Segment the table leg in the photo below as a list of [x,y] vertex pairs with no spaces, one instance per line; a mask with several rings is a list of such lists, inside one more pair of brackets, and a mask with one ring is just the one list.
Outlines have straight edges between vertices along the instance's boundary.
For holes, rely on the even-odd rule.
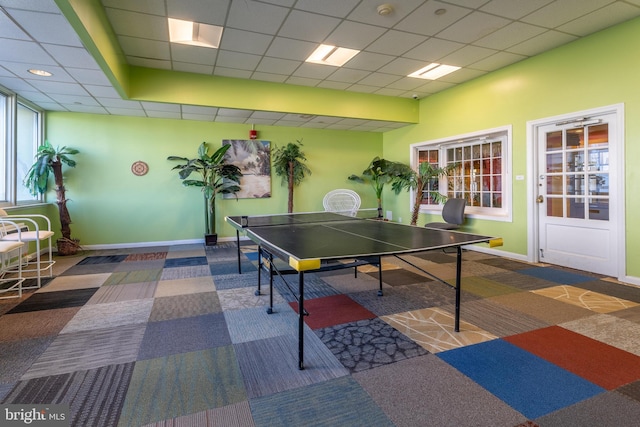
[[458,246],[457,249],[456,278],[455,299],[455,323],[454,328],[455,332],[459,332],[460,328],[459,326],[460,322],[461,285],[461,272],[462,254],[462,250],[461,246]]
[[381,257],[378,257],[379,277],[379,289],[377,295],[379,296],[383,296],[383,290],[382,271],[382,266]]
[[261,246],[258,246],[258,286],[256,292],[255,290],[255,295],[258,296],[261,294],[261,273],[263,266],[263,257],[262,250]]
[[273,278],[274,274],[273,267],[273,257],[270,253],[269,256],[269,279],[270,303],[269,307],[267,310],[268,315],[273,313]]
[[298,309],[299,313],[299,338],[299,370],[304,370],[304,272],[300,271],[299,274],[299,305]]
[[238,274],[242,274],[241,269],[241,256],[240,243],[240,239],[239,230],[236,230],[237,244],[237,254],[238,270]]

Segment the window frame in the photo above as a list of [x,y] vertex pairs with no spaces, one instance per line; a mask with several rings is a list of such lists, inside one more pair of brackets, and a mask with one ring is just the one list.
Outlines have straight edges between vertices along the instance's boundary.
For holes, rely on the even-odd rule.
[[[419,155],[420,151],[439,150],[438,156],[439,166],[446,166],[448,161],[447,150],[455,147],[466,146],[485,141],[502,141],[502,167],[501,171],[502,183],[502,203],[500,208],[474,206],[466,205],[465,215],[472,218],[485,219],[495,221],[512,222],[512,179],[511,175],[512,165],[512,125],[508,125],[500,127],[415,143],[410,145],[410,164],[414,171],[418,167]],[[423,214],[441,214],[443,204],[421,204],[419,212]],[[441,194],[449,194],[448,177],[439,177],[439,190]],[[413,204],[415,200],[415,190],[410,190],[410,209],[413,209]]]
[[[18,186],[22,186],[23,177],[17,177],[18,161],[18,144],[20,140],[18,133],[18,110],[19,106],[29,109],[35,113],[33,136],[33,155],[35,156],[36,150],[44,142],[44,131],[45,111],[31,102],[24,99],[17,94],[0,85],[0,94],[7,99],[4,101],[5,107],[4,114],[0,114],[0,120],[2,120],[4,125],[4,131],[0,142],[3,146],[5,154],[5,161],[3,169],[0,174],[4,176],[5,194],[4,199],[0,198],[0,207],[6,207],[19,206],[44,203],[45,199],[44,195],[39,195],[31,199],[17,200]],[[29,163],[29,167],[32,163],[32,158]]]

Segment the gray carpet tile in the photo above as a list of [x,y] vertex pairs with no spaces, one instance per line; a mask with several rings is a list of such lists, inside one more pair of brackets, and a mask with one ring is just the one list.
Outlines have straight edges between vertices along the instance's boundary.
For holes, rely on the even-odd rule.
[[84,289],[76,289],[53,292],[35,293],[11,310],[6,313],[9,314],[36,311],[43,311],[48,310],[83,306],[92,296],[97,290],[97,288],[88,288]]
[[537,329],[549,326],[549,324],[541,320],[510,308],[485,299],[470,301],[464,303],[461,308],[461,320],[468,322],[496,336],[501,337],[512,335]]
[[631,383],[630,383],[618,388],[616,391],[628,397],[640,402],[640,381],[636,381]]
[[2,402],[6,395],[12,390],[15,385],[15,383],[1,383],[0,381],[0,402]]
[[7,383],[19,380],[34,362],[48,347],[55,338],[55,336],[43,337],[16,341],[0,342],[0,353],[2,362],[0,365],[0,383]]
[[376,318],[357,321],[320,329],[314,331],[321,340],[351,373],[374,368],[409,358],[424,355],[428,353],[425,349],[391,326],[380,319]]
[[531,264],[505,258],[493,257],[477,260],[477,262],[485,264],[505,270],[516,271],[521,269],[530,268]]
[[[258,271],[251,271],[240,274],[235,273],[224,275],[219,275],[214,277],[214,283],[217,290],[222,290],[239,288],[244,287],[252,287],[257,289],[258,277]],[[268,288],[268,276],[262,276],[262,286],[266,286]]]
[[382,409],[396,426],[514,426],[527,420],[519,413],[460,372],[433,355],[427,355],[401,361],[374,369],[355,373],[353,377]]
[[[210,273],[214,278],[218,276],[231,274],[238,273],[237,261],[229,260],[225,262],[210,262],[209,265]],[[244,273],[257,270],[256,265],[245,259],[241,261],[241,272]]]
[[614,283],[604,280],[594,280],[592,281],[582,282],[575,285],[574,286],[581,288],[627,300],[640,303],[640,294],[637,286]]
[[118,265],[117,263],[110,263],[106,264],[98,264],[76,265],[69,268],[60,274],[60,276],[74,275],[93,274],[111,273],[114,272]]
[[239,343],[234,345],[247,392],[248,398],[254,398],[297,388],[347,375],[348,372],[331,353],[309,329],[305,326],[305,357],[303,370],[298,370],[298,346],[297,337],[289,335],[279,336],[266,339]]
[[486,276],[486,278],[496,282],[508,284],[509,286],[528,291],[541,289],[555,286],[558,284],[543,279],[534,277],[529,275],[521,274],[516,271],[508,271]]
[[637,307],[632,307],[627,309],[616,311],[609,314],[635,323],[640,325],[640,306],[635,306]]
[[114,254],[110,255],[98,255],[88,256],[77,263],[77,265],[84,265],[107,264],[115,264],[119,263],[123,261],[127,258],[128,254]]
[[533,420],[543,427],[548,426],[574,427],[589,426],[636,426],[640,417],[640,402],[628,398],[616,392],[607,392],[565,408],[548,415]]
[[[320,277],[312,273],[310,274],[305,274],[304,281],[304,289],[305,299],[310,299],[339,294],[336,290],[330,286]],[[283,281],[281,278],[274,279],[274,287],[287,302],[295,302],[299,291],[299,284],[297,275],[287,275]],[[268,283],[268,274],[265,278],[265,282]]]
[[41,404],[52,404],[64,403],[70,406],[70,425],[79,427],[92,426],[106,427],[117,426],[135,363],[124,363],[126,364],[109,365],[89,370],[80,370],[70,373],[37,378],[19,382],[5,398],[3,403]]
[[231,342],[224,317],[222,313],[204,315],[153,322],[148,323],[144,334],[137,360],[142,360],[195,351],[229,345]]
[[134,427],[200,412],[213,408],[218,408],[245,401],[247,397],[233,349],[230,345],[198,351],[171,355],[137,362],[134,370],[118,426],[124,427],[129,426]]
[[192,414],[182,416],[147,424],[142,427],[254,427],[255,425],[251,412],[251,408],[248,401],[244,401],[219,408],[210,409]]
[[228,326],[229,334],[233,343],[238,343],[263,339],[283,335],[290,335],[294,336],[297,332],[298,320],[298,315],[287,303],[274,305],[272,314],[267,313],[266,307],[259,307],[239,310],[225,311],[224,314]]
[[159,281],[163,270],[160,267],[155,269],[127,271],[119,271],[112,273],[103,286],[128,284],[133,283],[154,283]]
[[164,264],[164,259],[159,259],[157,260],[148,260],[132,261],[126,260],[118,265],[114,271],[115,272],[121,272],[141,270],[159,270],[163,268]]
[[304,393],[297,390],[290,390],[251,400],[252,412],[256,426],[326,426],[375,427],[393,426],[393,424],[360,385],[349,377],[342,377],[306,387]]
[[160,275],[159,280],[168,280],[181,279],[195,277],[199,277],[210,276],[210,271],[208,265],[196,265],[198,266],[178,267],[166,268],[162,270],[161,277]]
[[88,370],[110,365],[128,363],[136,360],[146,325],[140,324],[124,325],[114,329],[110,328],[72,333],[59,335],[50,345],[47,349],[33,364],[21,379],[25,380],[34,378],[73,372],[79,370]]
[[0,319],[0,342],[8,342],[50,336],[56,336],[81,308],[81,306],[75,307],[50,310],[45,310],[4,315]]
[[99,288],[87,303],[88,304],[101,304],[132,300],[153,298],[157,284],[156,282],[148,282],[146,283],[137,283],[107,286],[103,286]]
[[117,328],[124,325],[135,324],[143,324],[147,322],[155,300],[149,298],[100,304],[88,304],[81,308],[62,330],[60,334],[77,332],[87,330],[91,330],[107,328]]
[[[421,283],[432,281],[431,279],[413,272],[400,268],[401,269],[387,270],[383,271],[382,278],[384,283],[390,286],[400,286]],[[378,272],[369,272],[368,275],[377,280],[378,280]]]
[[201,292],[193,294],[177,295],[169,297],[158,297],[153,300],[153,308],[148,320],[151,322],[203,315],[207,314],[218,313],[222,311],[217,292]]

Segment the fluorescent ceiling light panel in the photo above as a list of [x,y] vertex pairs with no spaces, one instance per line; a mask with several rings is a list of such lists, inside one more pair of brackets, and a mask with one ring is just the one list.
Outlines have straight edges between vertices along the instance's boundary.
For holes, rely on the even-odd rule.
[[218,48],[223,31],[222,27],[206,24],[170,18],[168,18],[170,38],[171,42],[210,48]]
[[361,51],[357,50],[327,45],[321,44],[306,60],[306,62],[335,66],[342,66]]
[[415,72],[407,76],[410,77],[421,78],[423,79],[434,80],[451,73],[461,68],[461,67],[442,64],[436,63],[432,63]]

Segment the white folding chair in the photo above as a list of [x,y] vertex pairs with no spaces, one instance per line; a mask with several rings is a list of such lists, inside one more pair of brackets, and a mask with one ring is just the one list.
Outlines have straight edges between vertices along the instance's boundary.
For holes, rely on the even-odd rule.
[[[30,248],[30,243],[34,243],[35,251],[33,254],[29,253],[29,249],[26,249],[27,255],[23,253],[18,266],[15,265],[6,271],[16,273],[21,268],[21,273],[35,273],[37,280],[36,286],[22,287],[22,289],[32,289],[41,287],[41,277],[51,277],[53,266],[55,262],[52,255],[52,238],[54,233],[51,229],[51,224],[49,219],[45,215],[35,214],[9,215],[2,209],[0,209],[0,225],[4,231],[0,238],[0,242],[11,242],[25,244]],[[41,242],[47,242],[47,251],[48,255],[43,261],[41,251],[42,251]],[[46,225],[46,229],[40,226],[39,221]],[[19,229],[26,226],[26,231]],[[7,232],[10,228],[13,232]]]
[[[25,245],[23,242],[0,241],[0,299],[17,298],[22,298],[22,284],[24,281],[22,274],[22,252]],[[5,223],[0,225],[0,237],[4,234],[6,227],[11,223],[13,229],[17,229],[17,233],[21,233],[19,225],[6,220]],[[18,269],[14,274],[12,271],[14,266]],[[7,296],[4,294],[14,294]]]
[[336,189],[328,192],[323,199],[323,204],[325,211],[337,213],[350,216],[355,216],[357,213],[361,203],[360,196],[355,191],[347,189]]

